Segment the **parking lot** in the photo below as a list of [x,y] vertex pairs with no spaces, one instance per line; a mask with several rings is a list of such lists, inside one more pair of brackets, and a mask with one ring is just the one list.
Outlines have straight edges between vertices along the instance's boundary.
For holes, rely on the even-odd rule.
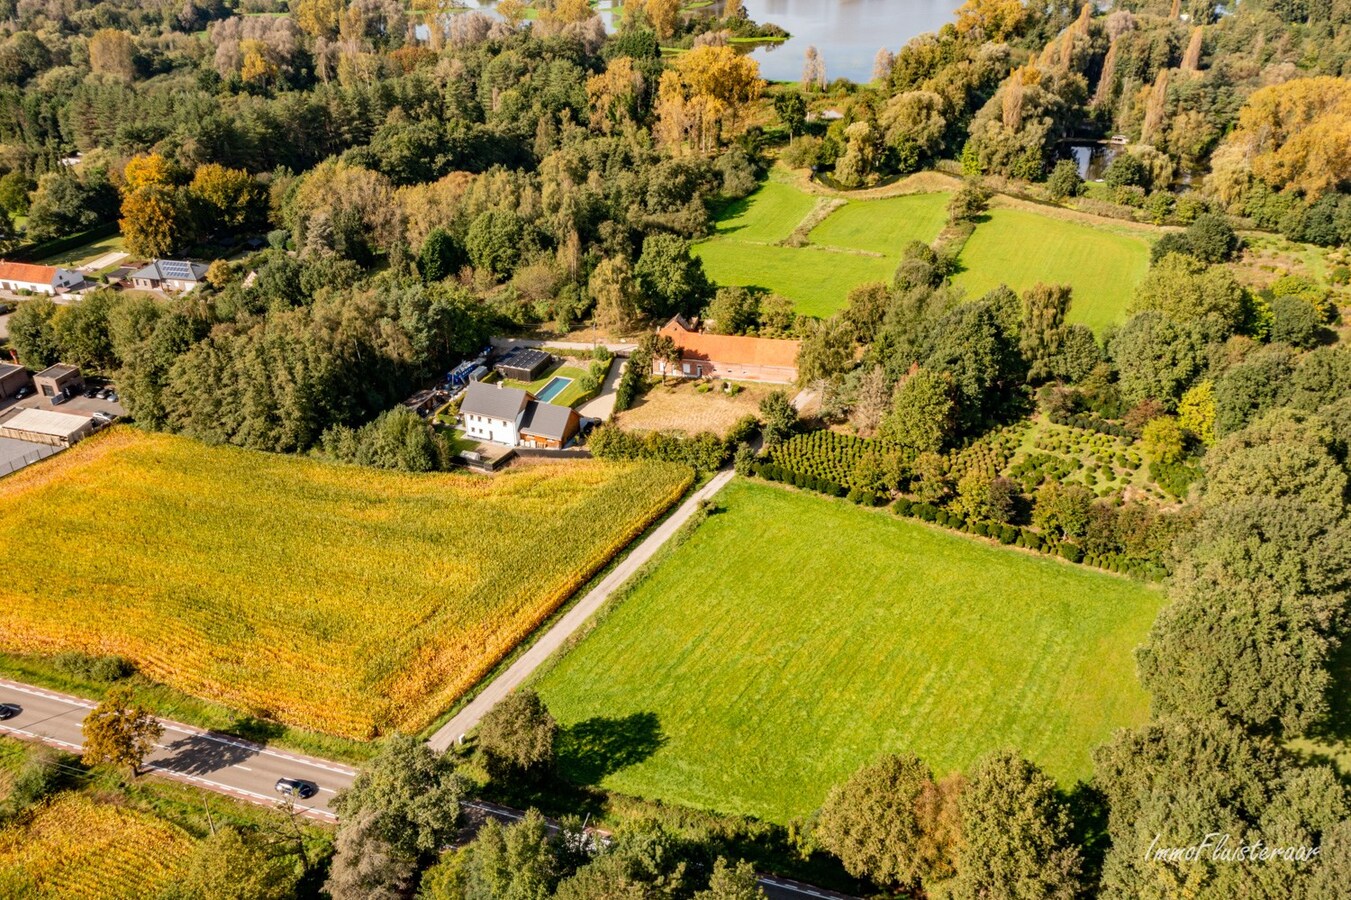
[[10,399],[0,401],[0,424],[20,409],[29,408],[47,409],[75,414],[89,415],[101,411],[110,413],[116,417],[126,416],[126,409],[120,402],[86,397],[81,393],[59,405],[52,405],[51,399],[34,394],[17,401]]

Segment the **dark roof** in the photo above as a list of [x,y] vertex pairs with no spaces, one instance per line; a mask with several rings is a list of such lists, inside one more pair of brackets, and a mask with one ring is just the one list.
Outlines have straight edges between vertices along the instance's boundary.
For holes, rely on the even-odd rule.
[[501,360],[497,365],[502,366],[532,370],[542,364],[550,361],[551,355],[544,351],[531,348],[517,348]]
[[207,266],[203,264],[191,261],[173,260],[155,260],[144,267],[132,273],[131,277],[158,281],[169,280],[199,282],[205,277]]
[[471,414],[510,421],[514,421],[518,413],[529,399],[529,394],[521,389],[504,387],[500,384],[489,384],[481,382],[472,382],[467,386],[460,410],[462,414]]
[[577,414],[569,407],[546,403],[531,399],[527,404],[520,430],[535,435],[562,441],[566,434],[570,420]]
[[23,369],[22,366],[5,363],[0,363],[0,379],[1,379]]
[[60,378],[78,372],[78,369],[74,366],[66,364],[55,364],[39,372],[35,377],[42,378]]

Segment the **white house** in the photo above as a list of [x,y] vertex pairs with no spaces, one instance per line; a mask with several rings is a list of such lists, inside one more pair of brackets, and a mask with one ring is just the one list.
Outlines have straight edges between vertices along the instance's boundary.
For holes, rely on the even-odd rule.
[[514,447],[519,443],[521,422],[528,404],[532,400],[526,390],[504,387],[501,382],[490,384],[475,381],[468,384],[460,409],[466,435],[474,439],[488,441]]
[[25,291],[53,295],[70,291],[78,288],[84,284],[84,276],[77,272],[58,267],[12,262],[0,262],[0,289],[16,292]]
[[507,445],[549,449],[560,449],[566,446],[580,430],[580,418],[575,409],[538,400],[525,390],[472,381],[468,386],[461,404],[461,414],[466,435],[470,438]]

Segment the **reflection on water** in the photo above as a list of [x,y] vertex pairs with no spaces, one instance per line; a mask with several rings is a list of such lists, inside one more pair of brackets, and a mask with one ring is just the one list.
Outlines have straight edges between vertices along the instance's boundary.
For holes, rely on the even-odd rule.
[[[743,0],[748,15],[757,22],[778,24],[793,36],[786,42],[758,47],[752,54],[760,63],[762,76],[772,80],[793,81],[800,80],[806,48],[814,44],[825,61],[828,79],[846,78],[860,83],[871,80],[874,56],[882,46],[896,51],[912,37],[937,29],[950,20],[962,0]],[[597,9],[608,27],[613,27],[614,10],[623,4],[602,0]],[[466,7],[490,10],[496,5],[496,0],[465,0]],[[710,12],[720,13],[724,0],[715,0]]]
[[761,62],[761,76],[773,80],[795,81],[801,78],[805,50],[810,45],[815,45],[825,62],[828,80],[844,77],[859,83],[871,80],[874,57],[880,48],[886,47],[894,52],[912,38],[923,33],[936,30],[951,19],[961,0],[744,0],[748,15],[757,22],[771,22],[789,31],[793,38],[783,43],[759,48],[752,55]]
[[1059,157],[1075,160],[1080,178],[1085,181],[1098,181],[1102,179],[1106,170],[1115,157],[1124,149],[1124,145],[1104,142],[1061,144]]

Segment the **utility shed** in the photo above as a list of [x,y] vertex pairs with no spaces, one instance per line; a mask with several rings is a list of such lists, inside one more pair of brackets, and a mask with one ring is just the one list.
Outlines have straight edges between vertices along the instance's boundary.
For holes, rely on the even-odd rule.
[[91,416],[40,409],[24,409],[0,424],[0,437],[54,446],[69,447],[94,431],[95,425]]
[[553,360],[552,354],[534,348],[522,348],[514,351],[501,360],[495,368],[503,377],[520,382],[533,382],[542,376]]

